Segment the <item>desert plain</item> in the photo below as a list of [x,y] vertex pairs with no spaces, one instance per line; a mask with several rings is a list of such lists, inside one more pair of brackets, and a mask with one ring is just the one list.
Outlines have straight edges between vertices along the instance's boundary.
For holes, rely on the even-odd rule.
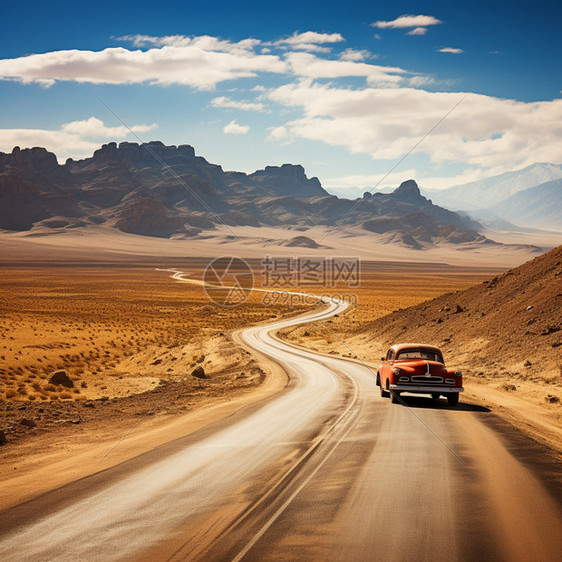
[[[276,365],[237,345],[235,334],[241,328],[299,314],[323,304],[314,298],[265,298],[272,294],[256,290],[238,307],[220,307],[209,300],[200,281],[212,256],[114,251],[92,247],[9,238],[4,240],[0,260],[0,419],[5,443],[2,449],[0,507],[7,507],[117,463],[202,427],[282,388],[288,382],[285,373]],[[466,391],[461,402],[483,405],[559,456],[562,431],[559,347],[551,347],[547,368],[534,358],[542,353],[538,349],[528,366],[503,363],[501,353],[491,362],[477,353],[479,337],[467,341],[447,333],[436,319],[423,323],[410,309],[436,298],[446,298],[442,314],[455,320],[460,331],[470,307],[463,303],[465,317],[450,308],[457,305],[456,295],[506,274],[505,255],[501,265],[483,263],[450,265],[444,262],[361,259],[360,284],[350,287],[340,283],[328,288],[302,282],[295,292],[336,296],[353,302],[345,313],[328,320],[284,331],[279,335],[290,342],[332,355],[341,355],[371,366],[374,372],[389,343],[421,340],[443,347],[447,363],[464,370]],[[267,290],[259,258],[252,254],[247,259],[254,272],[255,288]],[[308,248],[282,248],[283,255],[312,253]],[[51,380],[56,373],[63,373],[63,383]],[[560,334],[538,338],[542,344]],[[176,272],[182,272],[182,279],[173,278]],[[403,319],[397,328],[395,317]]]

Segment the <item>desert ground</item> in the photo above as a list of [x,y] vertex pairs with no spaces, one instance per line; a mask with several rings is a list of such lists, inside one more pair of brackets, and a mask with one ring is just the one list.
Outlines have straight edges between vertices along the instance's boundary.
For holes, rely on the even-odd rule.
[[[168,239],[128,234],[102,225],[96,226],[52,229],[38,226],[27,232],[2,232],[0,237],[6,253],[18,247],[25,247],[27,252],[33,254],[67,254],[74,248],[83,255],[98,255],[101,248],[105,258],[123,256],[156,256],[172,258],[187,256],[205,258],[209,256],[232,255],[248,258],[261,259],[265,254],[292,255],[319,255],[357,256],[366,261],[385,261],[445,263],[452,265],[510,267],[523,263],[541,251],[537,248],[549,249],[558,245],[562,237],[561,232],[539,231],[508,231],[495,229],[485,231],[486,236],[503,244],[465,244],[457,245],[443,242],[420,250],[396,243],[389,243],[384,237],[357,227],[331,227],[323,226],[286,228],[219,225],[212,229],[205,230],[196,236],[174,239],[172,243]],[[308,239],[296,244],[294,239],[300,237]]]
[[[199,255],[186,257],[184,240],[172,251],[169,241],[164,252],[160,241],[118,236],[101,252],[99,239],[75,245],[77,238],[56,237],[27,240],[9,235],[3,241],[0,263],[0,416],[5,444],[2,448],[0,507],[6,507],[140,453],[180,435],[192,432],[219,416],[231,415],[239,407],[283,386],[287,379],[278,367],[236,345],[231,334],[243,327],[295,315],[319,305],[311,299],[263,300],[266,293],[254,292],[246,303],[236,308],[220,308],[209,301],[199,283],[209,259]],[[302,284],[297,291],[336,295],[357,302],[345,313],[335,318],[282,333],[282,338],[326,353],[352,357],[375,367],[388,342],[380,318],[444,294],[454,293],[493,278],[521,258],[519,248],[498,263],[480,263],[477,255],[474,265],[464,256],[454,265],[429,261],[413,263],[403,259],[411,254],[398,252],[392,261],[362,260],[361,285],[352,288],[340,285],[328,289]],[[560,451],[560,376],[534,367],[530,372],[539,374],[517,383],[517,393],[511,391],[511,371],[482,376],[470,362],[471,348],[455,341],[446,346],[447,358],[466,372],[464,401],[492,405],[496,413],[526,431],[531,416],[540,421],[542,432],[540,441]],[[312,250],[304,248],[273,248],[281,255],[307,255]],[[50,382],[54,373],[63,371],[69,379],[64,385]],[[248,257],[254,271],[259,271],[260,263],[253,248]],[[175,281],[172,270],[181,271],[190,282]],[[231,247],[217,248],[213,241],[214,255],[228,254]],[[429,332],[423,336],[437,345]],[[264,280],[255,275],[258,288]]]

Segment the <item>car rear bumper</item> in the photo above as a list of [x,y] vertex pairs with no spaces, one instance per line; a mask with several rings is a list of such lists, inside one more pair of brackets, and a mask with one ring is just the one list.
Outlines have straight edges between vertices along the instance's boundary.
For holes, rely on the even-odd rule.
[[400,384],[389,384],[389,390],[402,392],[421,393],[433,394],[434,393],[444,394],[453,393],[459,393],[464,391],[464,388],[460,387],[433,386],[423,385]]

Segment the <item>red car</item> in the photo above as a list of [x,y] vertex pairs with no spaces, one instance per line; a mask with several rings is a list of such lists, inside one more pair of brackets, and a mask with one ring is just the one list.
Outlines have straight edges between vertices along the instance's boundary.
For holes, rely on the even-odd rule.
[[460,371],[449,369],[445,366],[442,353],[439,348],[430,345],[405,343],[393,345],[388,351],[386,357],[381,358],[382,362],[377,373],[377,384],[380,388],[381,396],[386,397],[390,396],[393,403],[399,402],[399,395],[403,392],[422,394],[429,394],[436,399],[442,395],[446,396],[450,406],[458,405],[459,393],[463,391],[462,384],[462,375]]

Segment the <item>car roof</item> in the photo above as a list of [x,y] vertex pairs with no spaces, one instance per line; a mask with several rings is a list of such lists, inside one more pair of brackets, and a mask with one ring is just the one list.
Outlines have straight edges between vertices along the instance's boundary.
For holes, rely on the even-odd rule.
[[441,354],[441,350],[437,347],[429,344],[417,343],[401,343],[393,345],[390,349],[392,349],[397,353],[405,349],[412,348],[417,348],[415,349],[421,348],[436,352]]

